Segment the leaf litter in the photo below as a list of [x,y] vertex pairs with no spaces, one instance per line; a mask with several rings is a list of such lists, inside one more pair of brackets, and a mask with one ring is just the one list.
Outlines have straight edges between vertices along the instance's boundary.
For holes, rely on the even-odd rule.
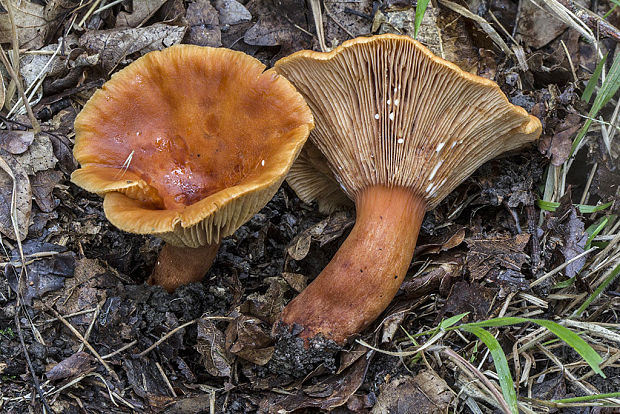
[[[161,242],[120,232],[106,221],[100,199],[71,185],[67,179],[76,165],[71,153],[74,117],[90,96],[110,75],[147,52],[180,43],[229,47],[253,55],[268,65],[295,50],[320,48],[311,6],[297,1],[151,0],[89,3],[20,1],[0,10],[0,41],[21,70],[21,86],[2,68],[3,128],[0,132],[0,265],[4,277],[0,280],[0,407],[7,413],[41,410],[42,400],[56,412],[81,408],[88,411],[249,412],[408,412],[412,410],[486,412],[515,403],[523,412],[570,407],[572,397],[590,396],[587,412],[596,412],[599,402],[617,408],[620,379],[617,314],[620,249],[618,210],[618,96],[598,111],[575,157],[574,144],[591,106],[580,98],[590,78],[594,78],[593,98],[610,75],[612,61],[598,65],[605,53],[613,56],[620,14],[613,1],[581,2],[597,8],[586,11],[574,0],[429,2],[416,34],[421,42],[467,71],[496,80],[512,102],[540,117],[545,128],[539,146],[487,163],[426,217],[409,273],[389,309],[352,344],[342,348],[323,340],[306,353],[293,335],[275,341],[273,325],[283,307],[320,272],[353,226],[353,213],[345,208],[326,217],[313,205],[302,204],[286,184],[261,212],[224,242],[205,283],[189,285],[172,294],[144,284]],[[417,7],[409,2],[329,1],[319,5],[327,49],[355,36],[388,32],[415,35]],[[552,340],[534,324],[485,327],[500,347],[487,348],[479,331],[445,330],[451,317],[458,323],[533,316],[560,322],[575,331],[601,355],[605,379],[594,374],[569,345]],[[502,371],[512,374],[518,399],[507,404],[499,389],[506,384]],[[17,86],[23,87],[43,133],[34,133],[35,122],[26,112]],[[497,351],[506,355],[506,371],[497,368]],[[32,373],[44,379],[37,393]]]

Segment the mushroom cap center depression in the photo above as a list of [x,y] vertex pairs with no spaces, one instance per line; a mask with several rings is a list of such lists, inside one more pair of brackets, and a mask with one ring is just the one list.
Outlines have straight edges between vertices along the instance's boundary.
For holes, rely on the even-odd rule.
[[123,75],[102,89],[105,105],[97,105],[97,123],[87,126],[91,135],[96,135],[97,145],[85,149],[80,162],[121,169],[126,169],[138,175],[158,193],[160,200],[153,200],[153,207],[179,210],[223,189],[239,184],[260,174],[289,132],[299,126],[298,115],[290,111],[290,101],[283,96],[282,87],[274,87],[278,77],[273,73],[262,73],[262,64],[237,68],[230,64],[206,62],[202,59],[189,59],[181,64],[151,64],[144,70]]

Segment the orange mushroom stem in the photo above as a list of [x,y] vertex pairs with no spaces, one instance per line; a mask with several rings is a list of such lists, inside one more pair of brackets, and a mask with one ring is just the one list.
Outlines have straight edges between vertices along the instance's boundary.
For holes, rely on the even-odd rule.
[[310,285],[285,308],[280,320],[288,325],[299,324],[305,328],[298,336],[308,340],[320,333],[339,343],[345,342],[347,338],[363,329],[376,319],[396,295],[410,264],[426,207],[424,199],[403,187],[390,188],[382,186],[372,186],[361,192],[356,201],[356,222],[351,232],[329,264]]
[[169,244],[165,244],[160,252],[156,263],[147,283],[151,285],[157,285],[161,286],[169,292],[174,291],[177,287],[191,283],[201,281],[212,265],[217,255],[220,244],[219,242],[195,248],[185,247],[180,247]]

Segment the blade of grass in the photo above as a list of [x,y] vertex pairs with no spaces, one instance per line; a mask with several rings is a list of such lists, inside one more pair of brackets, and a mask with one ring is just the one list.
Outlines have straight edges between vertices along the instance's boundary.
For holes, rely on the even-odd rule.
[[579,210],[582,214],[588,214],[596,212],[601,211],[609,207],[613,204],[613,202],[609,202],[607,203],[594,206],[590,205],[577,204],[575,205]]
[[498,377],[504,398],[513,414],[518,414],[518,409],[517,398],[513,381],[505,355],[499,343],[495,337],[483,328],[475,326],[464,327],[461,325],[462,329],[475,335],[486,345],[492,355]]
[[[574,349],[588,364],[595,372],[604,378],[606,377],[598,365],[604,360],[591,346],[575,333],[569,329],[549,320],[541,319],[524,318],[514,317],[504,317],[502,318],[497,318],[485,321],[470,323],[457,326],[453,328],[448,328],[447,330],[467,328],[472,326],[483,327],[497,327],[517,324],[522,323],[533,323],[545,328],[550,331]],[[618,270],[620,273],[620,265]]]
[[461,320],[470,313],[468,312],[464,312],[466,313],[459,314],[444,320],[440,323],[439,328],[444,330],[454,325]]
[[589,80],[583,93],[581,99],[586,102],[589,103],[591,96],[594,91],[597,84],[600,78],[603,67],[605,65],[608,54],[606,54],[603,58],[597,65],[590,79]]
[[[609,221],[609,217],[603,217],[599,224],[597,225],[590,226],[586,231],[589,235],[590,234],[586,242],[585,249],[589,249],[593,240],[606,226]],[[591,232],[587,231],[591,229]]]
[[429,0],[418,0],[416,7],[415,13],[414,26],[414,38],[417,39],[417,35],[423,19],[426,10],[429,2]]
[[572,157],[591,126],[592,120],[596,117],[598,113],[609,101],[615,94],[620,87],[620,54],[617,54],[615,58],[612,66],[605,80],[601,86],[593,103],[588,115],[588,118],[575,139],[571,148],[570,157]]
[[599,399],[610,398],[616,398],[620,397],[620,392],[613,392],[615,393],[610,393],[598,394],[568,398],[555,400],[551,400],[556,403],[565,403],[582,402],[595,400]]
[[541,210],[545,210],[551,212],[555,212],[560,205],[560,203],[556,202],[541,200],[537,200],[537,204],[538,206]]
[[613,282],[620,272],[620,263],[598,287],[584,302],[579,308],[575,311],[574,316],[580,316],[595,299]]

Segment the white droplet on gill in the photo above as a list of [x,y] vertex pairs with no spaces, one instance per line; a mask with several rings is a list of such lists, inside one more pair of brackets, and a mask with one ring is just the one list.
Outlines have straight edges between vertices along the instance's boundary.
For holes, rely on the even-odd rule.
[[439,160],[438,162],[433,169],[430,174],[428,180],[432,180],[440,167],[442,165],[443,161],[444,160]]

